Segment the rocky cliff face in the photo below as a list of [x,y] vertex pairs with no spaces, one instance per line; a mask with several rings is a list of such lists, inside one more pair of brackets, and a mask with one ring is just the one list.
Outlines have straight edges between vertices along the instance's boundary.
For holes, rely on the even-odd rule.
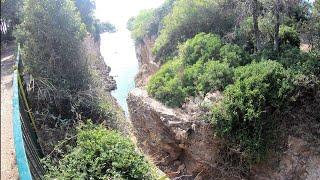
[[[281,153],[279,157],[267,159],[264,163],[258,165],[252,169],[250,179],[256,179],[260,180],[271,179],[283,180],[287,179],[304,180],[316,180],[320,179],[320,147],[315,147],[316,144],[305,141],[303,138],[299,137],[289,136],[286,141],[287,145],[285,151]],[[279,162],[273,163],[271,162],[275,160]]]
[[159,64],[155,63],[155,58],[152,54],[152,48],[153,48],[156,37],[147,37],[143,38],[142,42],[136,44],[136,54],[139,64],[139,71],[135,78],[135,82],[137,87],[141,87],[146,85],[151,75],[155,73],[159,68]]
[[152,158],[159,168],[172,178],[181,176],[185,179],[193,179],[196,177],[199,179],[210,179],[212,174],[219,174],[218,170],[216,166],[215,159],[218,149],[218,141],[213,135],[211,125],[202,121],[195,121],[189,115],[177,110],[170,109],[148,96],[146,91],[138,88],[135,88],[130,94],[128,98],[128,105],[130,113],[130,117],[135,130],[134,133],[137,139],[139,147]]
[[103,78],[104,83],[105,87],[105,90],[109,92],[116,89],[117,87],[116,82],[113,78],[113,77],[109,75],[111,68],[105,64],[104,59],[101,54],[100,49],[100,42],[98,42],[94,41],[94,39],[91,35],[87,35],[84,39],[83,42],[83,46],[87,56],[88,62],[89,65],[90,63],[91,68],[95,70],[98,74],[99,77]]
[[[249,174],[244,175],[239,173],[231,168],[227,170],[220,161],[222,140],[215,137],[211,125],[203,121],[199,120],[198,111],[192,103],[187,104],[184,110],[168,108],[148,95],[144,88],[149,78],[159,67],[151,53],[151,49],[155,38],[145,38],[143,43],[137,45],[136,49],[140,67],[140,71],[136,78],[136,83],[139,88],[134,89],[129,95],[127,100],[131,120],[138,145],[146,154],[150,156],[160,169],[166,173],[171,179],[201,179],[205,180],[216,179],[257,179],[262,180],[275,179],[279,180],[294,179],[303,179],[316,180],[320,179],[320,126],[319,117],[315,116],[314,112],[320,111],[319,100],[313,100],[314,106],[309,109],[303,109],[301,105],[293,114],[287,116],[289,125],[282,127],[288,131],[285,137],[281,137],[282,144],[278,146],[281,150],[276,154],[269,154],[264,162],[258,164],[251,168]],[[218,91],[206,97],[211,102],[217,101],[222,98]],[[305,115],[300,117],[300,113]],[[288,129],[292,129],[291,133]]]

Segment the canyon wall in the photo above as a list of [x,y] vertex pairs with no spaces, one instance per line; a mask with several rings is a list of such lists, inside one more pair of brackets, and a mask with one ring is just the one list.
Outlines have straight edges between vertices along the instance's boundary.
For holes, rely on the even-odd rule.
[[105,63],[100,51],[100,41],[95,41],[92,35],[88,34],[84,39],[83,41],[83,45],[88,62],[92,69],[95,69],[98,74],[97,76],[101,77],[103,79],[106,91],[109,92],[116,89],[117,87],[116,82],[113,77],[109,75],[111,68]]
[[138,60],[139,66],[139,71],[135,78],[135,81],[136,87],[142,87],[146,85],[151,75],[153,74],[159,69],[160,65],[156,63],[155,58],[152,53],[152,48],[153,48],[156,37],[152,36],[154,37],[144,37],[142,41],[138,43],[137,42],[135,47],[136,51],[136,55]]

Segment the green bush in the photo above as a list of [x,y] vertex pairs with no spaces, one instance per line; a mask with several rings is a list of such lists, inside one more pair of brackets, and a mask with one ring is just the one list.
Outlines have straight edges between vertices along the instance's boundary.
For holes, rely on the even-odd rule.
[[188,40],[180,46],[179,51],[179,55],[185,65],[192,65],[196,63],[197,61],[202,60],[205,62],[211,59],[218,59],[219,57],[219,51],[222,45],[222,43],[219,37],[219,36],[212,34],[199,33],[194,37],[193,38]]
[[202,93],[205,94],[211,91],[218,90],[224,90],[224,89],[227,85],[232,83],[233,74],[232,70],[227,63],[221,63],[217,61],[210,61],[205,64],[204,73],[198,75],[199,77],[197,84],[197,91]]
[[282,44],[288,44],[295,47],[299,48],[300,44],[300,36],[296,29],[295,28],[284,25],[281,25],[279,31],[279,35]]
[[46,175],[46,179],[155,179],[154,171],[142,155],[136,152],[134,144],[128,139],[113,131],[107,130],[103,127],[94,125],[90,123],[79,127],[77,135],[76,146],[70,150],[71,151],[62,157],[57,164],[48,165],[48,170]]
[[178,55],[174,61],[165,64],[161,68],[151,79],[148,85],[148,90],[149,94],[164,103],[170,106],[180,106],[187,96],[204,95],[210,91],[219,90],[224,90],[225,86],[232,83],[233,71],[231,66],[235,67],[237,66],[244,65],[250,61],[250,57],[238,46],[229,44],[223,45],[218,35],[201,33],[190,39],[180,45]]
[[314,53],[313,52],[305,54],[305,58],[308,58],[305,61],[297,63],[296,67],[293,68],[296,69],[302,73],[308,75],[314,75],[318,77],[320,77],[320,54],[318,53]]
[[282,45],[282,50],[278,57],[277,56],[277,61],[281,63],[284,67],[293,69],[295,71],[300,71],[304,74],[313,74],[317,75],[320,74],[320,53],[316,52],[317,51],[306,52],[302,52],[299,48],[291,46],[292,45]]
[[185,93],[182,86],[182,82],[180,78],[178,73],[179,73],[182,66],[181,60],[177,59],[170,61],[163,65],[161,69],[154,75],[153,75],[148,84],[147,89],[149,94],[154,97],[158,100],[166,104],[166,105],[174,107],[175,106],[180,106],[183,101],[184,101],[185,97]]
[[205,64],[203,60],[199,60],[199,61],[192,65],[193,66],[188,66],[184,68],[184,70],[182,78],[183,83],[183,87],[188,95],[192,95],[193,96],[197,94],[197,90],[196,88],[199,77],[204,71]]
[[262,159],[266,150],[267,134],[272,126],[272,119],[267,118],[274,110],[282,106],[286,99],[286,94],[292,86],[286,81],[288,76],[287,72],[280,63],[270,60],[257,63],[253,63],[244,67],[240,67],[235,70],[235,84],[228,86],[224,92],[224,98],[219,106],[215,107],[213,110],[213,121],[217,135],[224,137],[230,142],[230,148],[237,149],[241,152],[242,159],[247,162],[252,163],[259,161]]
[[28,70],[36,80],[40,78],[48,79],[52,85],[59,89],[65,88],[71,91],[75,91],[85,87],[87,83],[88,70],[86,66],[86,60],[82,50],[81,43],[86,34],[85,24],[82,23],[80,16],[76,9],[73,2],[68,0],[56,1],[40,1],[28,0],[24,5],[24,12],[23,21],[19,26],[16,34],[18,41],[23,39],[21,55]]
[[250,58],[249,54],[247,53],[240,47],[238,45],[226,44],[220,50],[220,55],[223,62],[229,63],[231,67],[235,67],[244,65],[250,62],[251,61]]

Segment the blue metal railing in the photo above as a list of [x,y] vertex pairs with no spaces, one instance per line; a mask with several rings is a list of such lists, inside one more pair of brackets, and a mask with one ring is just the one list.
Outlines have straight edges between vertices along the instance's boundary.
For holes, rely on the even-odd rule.
[[16,69],[14,70],[13,85],[13,124],[14,142],[16,155],[16,159],[18,168],[19,176],[21,180],[31,180],[32,178],[25,149],[23,137],[22,126],[20,116],[20,107],[18,77],[18,69],[20,54],[20,46],[18,46],[18,49],[16,63]]
[[40,161],[40,157],[42,156],[42,152],[40,146],[37,141],[35,121],[32,114],[27,101],[26,93],[23,86],[23,79],[21,75],[22,68],[22,64],[20,58],[20,46],[18,45],[17,57],[16,62],[16,68],[14,72],[13,83],[13,124],[14,142],[16,155],[17,167],[18,165],[19,178],[22,180],[43,179],[44,169]]

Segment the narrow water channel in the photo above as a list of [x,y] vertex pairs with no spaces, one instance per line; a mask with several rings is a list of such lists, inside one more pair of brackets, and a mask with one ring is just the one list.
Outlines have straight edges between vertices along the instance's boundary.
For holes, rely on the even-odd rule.
[[118,30],[114,33],[107,33],[101,34],[101,45],[100,47],[101,53],[107,65],[111,67],[111,75],[115,78],[117,85],[117,89],[111,93],[117,100],[120,105],[124,110],[127,116],[128,114],[128,109],[126,101],[129,92],[135,87],[134,78],[138,71],[138,61],[136,57],[135,52],[134,42],[130,35],[130,31],[126,29],[126,24],[129,18],[137,15],[141,10],[146,9],[155,8],[161,5],[164,0],[134,0],[136,1],[128,0],[95,0],[96,6],[96,11],[95,15],[102,23],[107,21],[115,25]]
[[126,101],[129,92],[135,87],[134,78],[138,71],[138,62],[136,58],[135,51],[134,43],[130,36],[130,32],[127,29],[123,28],[114,33],[107,33],[101,34],[101,44],[100,49],[105,61],[107,65],[111,67],[111,75],[115,78],[117,85],[117,89],[113,91],[112,90],[112,94],[117,100],[120,105],[128,115],[128,109]]

